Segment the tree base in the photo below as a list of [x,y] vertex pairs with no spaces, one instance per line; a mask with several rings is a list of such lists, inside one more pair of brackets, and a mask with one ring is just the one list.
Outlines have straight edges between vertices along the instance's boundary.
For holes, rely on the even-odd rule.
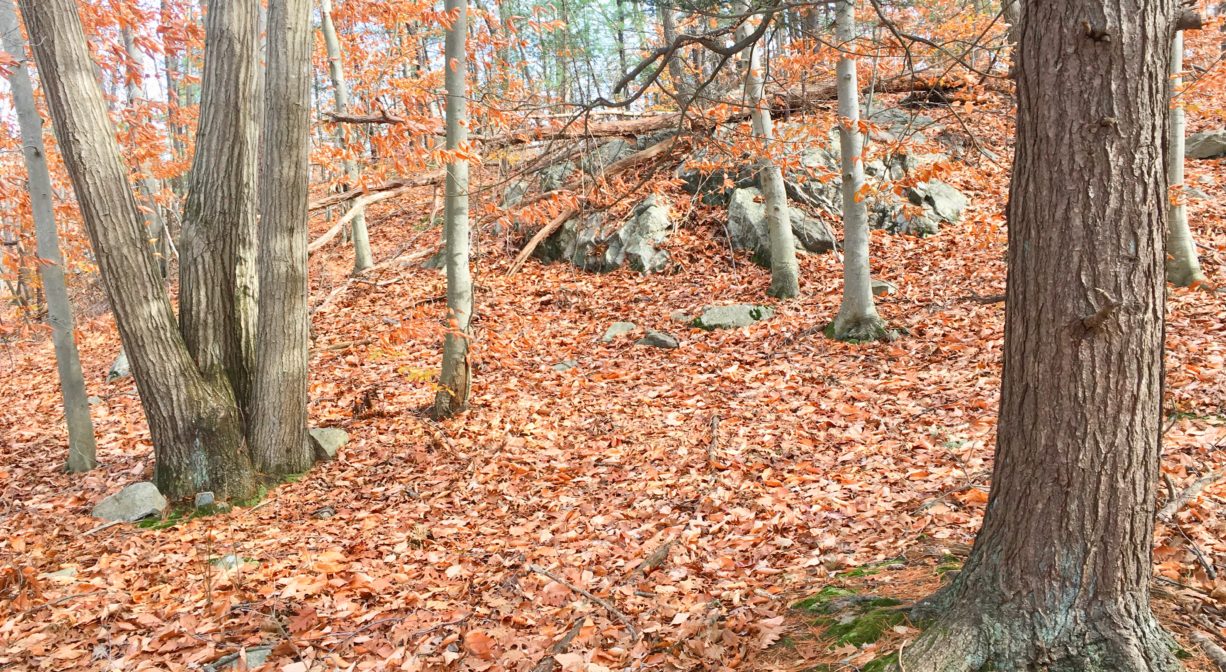
[[864,343],[880,341],[888,342],[898,339],[898,332],[887,327],[885,322],[876,315],[854,319],[844,319],[840,317],[825,328],[824,333],[831,339],[852,343]]
[[782,299],[790,299],[799,296],[799,284],[795,275],[785,275],[785,277],[777,278],[773,278],[767,294],[772,297]]
[[[1177,658],[1178,648],[1145,607],[1137,614],[1125,609],[1090,621],[1088,614],[1067,614],[1063,615],[1027,613],[1020,607],[999,609],[973,600],[960,608],[949,611],[929,625],[916,641],[904,648],[897,662],[888,669],[900,672],[1004,672],[1039,670],[1051,672],[1175,672],[1183,669]],[[939,592],[926,606],[939,606],[943,600]]]

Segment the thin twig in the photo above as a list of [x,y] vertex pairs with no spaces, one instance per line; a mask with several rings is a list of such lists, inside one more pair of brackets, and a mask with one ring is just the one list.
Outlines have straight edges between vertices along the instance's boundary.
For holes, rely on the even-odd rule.
[[605,609],[618,620],[624,624],[631,635],[633,641],[637,642],[640,637],[640,633],[629,617],[614,606],[611,602],[569,582],[546,569],[537,565],[530,564],[525,567],[532,572],[550,579],[587,598]]

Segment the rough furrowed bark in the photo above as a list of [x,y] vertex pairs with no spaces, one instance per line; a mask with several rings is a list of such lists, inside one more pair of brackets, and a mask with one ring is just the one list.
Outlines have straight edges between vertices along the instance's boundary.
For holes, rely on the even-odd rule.
[[1164,149],[1167,130],[1169,42],[1173,35],[1175,7],[1169,0],[1051,0],[1025,5],[1018,46],[1016,151],[1008,206],[1008,272],[1003,373],[992,487],[982,526],[969,559],[950,590],[940,596],[936,620],[905,650],[899,668],[914,672],[977,670],[1110,670],[1122,672],[1163,672],[1180,669],[1171,642],[1155,621],[1148,602],[1160,450],[1164,308],[1164,235],[1168,201]]
[[269,4],[267,90],[260,196],[260,276],[259,344],[256,356],[255,391],[248,434],[256,467],[264,473],[280,475],[303,472],[311,466],[314,456],[307,439],[308,363],[309,336],[307,258],[307,211],[309,168],[310,0],[274,0]]
[[72,308],[67,291],[52,198],[52,184],[44,149],[42,121],[38,111],[30,77],[25,65],[26,47],[14,8],[14,0],[0,0],[0,35],[4,47],[18,63],[10,69],[8,77],[21,131],[23,153],[29,177],[28,187],[36,234],[37,252],[42,261],[38,266],[45,293],[69,440],[69,453],[65,470],[73,473],[88,471],[97,466],[95,437],[81,364],[74,336],[74,322]]
[[180,328],[191,355],[206,378],[230,385],[241,409],[249,411],[254,358],[257,300],[256,255],[256,136],[251,127],[254,116],[258,39],[258,2],[245,1],[210,3],[205,18],[206,44],[199,123],[184,213],[180,247]]
[[38,62],[39,71],[65,164],[73,185],[146,415],[154,445],[157,484],[170,499],[185,498],[201,490],[211,490],[221,497],[241,499],[252,496],[255,486],[236,406],[228,386],[211,385],[199,374],[180,337],[170,303],[147,240],[147,234],[127,177],[104,98],[95,78],[76,4],[70,0],[22,0],[21,6]]
[[[469,173],[467,160],[453,157],[447,168],[445,218],[448,321],[444,344],[443,360],[434,407],[436,417],[450,417],[466,408],[471,386],[471,368],[468,356],[470,327],[473,305],[473,294],[469,263],[469,240],[468,201]],[[457,17],[447,31],[445,42],[446,61],[450,63],[445,76],[446,93],[447,149],[453,152],[467,145],[466,76],[465,38],[467,27],[467,0],[446,0],[446,9]]]

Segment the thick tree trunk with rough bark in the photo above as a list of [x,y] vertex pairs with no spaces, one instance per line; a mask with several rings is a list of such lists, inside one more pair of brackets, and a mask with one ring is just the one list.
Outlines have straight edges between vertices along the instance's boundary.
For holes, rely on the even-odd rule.
[[[341,47],[332,17],[332,0],[320,0],[321,22],[321,31],[324,38],[330,74],[334,88],[334,109],[337,114],[347,114],[349,107],[349,95],[348,84],[344,73]],[[351,229],[354,252],[354,273],[360,272],[370,268],[373,264],[364,209],[358,211],[351,223]],[[351,159],[345,159],[343,166],[347,183],[344,188],[349,189],[357,186],[360,180],[360,173],[356,162]],[[348,144],[348,126],[344,124],[336,124],[336,141],[343,150]],[[351,200],[346,206],[346,210],[353,206]]]
[[260,197],[260,300],[256,382],[249,433],[256,468],[271,475],[305,472],[314,460],[307,438],[308,357],[309,344],[307,250],[311,60],[310,0],[271,0],[268,12],[268,51]]
[[[1186,197],[1182,192],[1184,175],[1186,119],[1182,99],[1175,97],[1171,111],[1168,179],[1171,188],[1180,187],[1179,193],[1173,195],[1176,199],[1171,203],[1166,241],[1167,249],[1166,275],[1169,282],[1182,287],[1193,286],[1206,281],[1200,266],[1195,242],[1190,229],[1187,216]],[[1182,88],[1183,33],[1179,30],[1172,41],[1171,52],[1171,70],[1172,92],[1176,93]]]
[[1161,446],[1164,308],[1163,237],[1168,203],[1163,149],[1166,144],[1169,59],[1175,9],[1172,0],[1044,0],[1026,5],[1019,42],[1016,152],[1008,208],[1008,276],[1003,379],[992,489],[982,527],[966,565],[949,589],[930,599],[938,618],[905,652],[901,666],[910,672],[948,672],[986,669],[1150,672],[1180,669],[1172,645],[1150,611],[1151,550]]
[[[761,60],[762,49],[766,48],[763,41],[750,48],[745,76],[745,95],[751,110],[751,121],[754,137],[762,146],[763,155],[758,161],[758,180],[764,196],[771,260],[771,283],[767,294],[781,298],[793,298],[799,294],[799,272],[785,187],[781,170],[770,156],[774,139],[772,119],[768,104],[764,103],[765,95],[764,75]],[[737,40],[745,40],[754,32],[756,25],[752,19],[746,19],[737,29]],[[739,6],[744,13],[750,11],[749,3],[743,1]]]
[[[435,414],[439,417],[448,417],[465,409],[469,397],[471,368],[468,356],[470,325],[473,306],[473,294],[469,263],[469,241],[468,200],[469,170],[468,161],[452,155],[447,166],[445,205],[447,293],[448,321],[439,386],[435,401]],[[446,147],[450,152],[466,148],[468,137],[466,121],[466,53],[467,13],[466,0],[446,0],[446,11],[456,13],[456,18],[448,29],[445,37],[446,75]]]
[[185,207],[180,248],[180,327],[190,353],[207,379],[230,386],[245,416],[249,415],[254,360],[257,299],[256,268],[257,150],[251,124],[254,117],[258,30],[258,0],[209,3],[205,18],[206,44],[199,121]]
[[202,490],[211,490],[221,497],[246,498],[253,494],[256,487],[246,451],[240,415],[228,385],[210,384],[196,368],[177,329],[175,317],[147,241],[147,235],[132,192],[99,83],[94,74],[76,4],[71,0],[21,0],[21,7],[37,59],[39,71],[65,164],[69,172],[146,414],[156,452],[155,480],[163,493],[172,498],[186,497]]
[[70,472],[85,472],[97,467],[95,438],[81,364],[74,338],[74,323],[72,307],[68,296],[52,201],[52,183],[48,168],[42,135],[42,120],[37,108],[31,80],[26,65],[26,46],[12,0],[0,0],[0,34],[4,48],[17,63],[10,68],[8,76],[21,134],[24,158],[29,177],[28,187],[36,234],[37,253],[41,260],[39,267],[46,299],[69,439],[69,451],[66,468]]
[[844,49],[837,64],[837,82],[844,233],[843,292],[840,308],[832,327],[834,339],[855,341],[872,341],[888,337],[888,331],[876,310],[872,293],[869,260],[869,231],[866,205],[862,191],[865,181],[862,159],[863,136],[859,128],[860,110],[856,60],[851,51],[856,34],[854,0],[839,0],[836,5],[836,37]]

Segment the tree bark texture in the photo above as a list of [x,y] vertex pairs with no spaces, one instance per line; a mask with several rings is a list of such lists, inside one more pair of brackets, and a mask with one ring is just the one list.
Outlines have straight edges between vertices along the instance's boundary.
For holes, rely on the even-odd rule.
[[[349,109],[349,87],[344,73],[341,46],[332,17],[332,0],[320,0],[321,22],[321,29],[324,39],[330,74],[334,88],[334,109],[337,114],[346,114]],[[351,223],[352,240],[354,251],[354,273],[364,271],[373,265],[366,220],[364,210],[360,210]],[[346,158],[343,167],[347,183],[345,189],[351,189],[360,183],[360,172],[355,161]],[[343,150],[348,144],[348,126],[344,124],[336,124],[336,141]],[[352,200],[345,207],[352,208]]]
[[308,360],[309,340],[307,254],[311,48],[310,0],[271,0],[268,12],[268,52],[260,198],[260,299],[256,386],[249,434],[255,466],[264,473],[285,474],[307,471],[314,459],[307,437]]
[[833,325],[833,336],[839,340],[872,341],[887,337],[886,328],[875,307],[871,286],[869,259],[869,231],[866,205],[862,192],[865,181],[862,159],[863,136],[859,129],[860,109],[856,58],[850,53],[856,36],[854,0],[839,0],[836,5],[836,38],[844,49],[836,66],[839,125],[844,234],[843,293],[840,308]]
[[[745,79],[745,95],[749,105],[754,138],[762,144],[763,155],[758,161],[758,180],[763,192],[769,238],[771,278],[768,294],[780,298],[793,298],[799,294],[799,271],[791,227],[790,214],[782,172],[769,154],[774,140],[772,119],[768,104],[764,103],[765,83],[761,57],[765,40],[749,49]],[[743,21],[737,31],[737,40],[746,40],[754,31],[757,25],[751,19]],[[741,11],[750,12],[749,2],[741,2]]]
[[228,386],[210,385],[195,367],[176,326],[175,317],[147,241],[147,235],[132,192],[99,83],[94,74],[76,4],[71,0],[20,0],[64,161],[70,176],[147,417],[156,455],[155,479],[162,492],[172,498],[186,497],[202,490],[211,490],[221,497],[246,498],[253,494],[255,485],[246,450],[239,413]]
[[[1182,192],[1184,184],[1185,141],[1186,123],[1185,110],[1181,99],[1176,97],[1171,108],[1168,180],[1173,190],[1178,185],[1182,191],[1173,195],[1174,199],[1171,203],[1166,241],[1167,249],[1166,275],[1169,282],[1182,287],[1192,286],[1206,281],[1200,266],[1195,242],[1192,236],[1187,215],[1186,198]],[[1183,34],[1180,30],[1172,40],[1171,53],[1171,80],[1173,93],[1179,92],[1182,86]]]
[[88,471],[97,466],[95,438],[79,354],[75,343],[73,313],[67,290],[53,207],[51,182],[42,135],[42,120],[38,110],[26,62],[26,44],[20,28],[13,0],[0,0],[0,36],[3,40],[3,47],[15,60],[8,77],[22,137],[23,154],[29,177],[28,187],[35,228],[39,269],[46,298],[69,439],[69,448],[66,470],[73,473]]
[[[469,233],[468,198],[469,168],[467,160],[452,155],[447,170],[445,190],[445,261],[447,276],[448,321],[439,386],[435,401],[435,414],[440,417],[448,417],[463,410],[468,403],[471,370],[468,355],[471,316],[473,308],[473,295],[469,261]],[[467,13],[466,0],[446,0],[446,11],[456,14],[445,38],[446,74],[446,146],[449,151],[466,149],[468,142],[466,100],[466,53]]]
[[257,181],[257,150],[251,126],[255,111],[259,0],[234,0],[210,3],[205,15],[206,44],[198,125],[184,213],[180,250],[180,325],[186,344],[202,373],[212,382],[221,381],[230,386],[245,416],[249,415],[254,360],[257,299],[256,255]]
[[1164,315],[1163,238],[1167,214],[1166,156],[1169,56],[1176,8],[1171,0],[1043,0],[1026,3],[1019,35],[1017,141],[1008,207],[1008,273],[1003,380],[992,488],[983,523],[968,561],[949,590],[931,599],[941,615],[906,651],[902,662],[909,672],[980,670],[1161,671],[1180,669],[1172,645],[1150,611],[1151,551],[1161,444]]

